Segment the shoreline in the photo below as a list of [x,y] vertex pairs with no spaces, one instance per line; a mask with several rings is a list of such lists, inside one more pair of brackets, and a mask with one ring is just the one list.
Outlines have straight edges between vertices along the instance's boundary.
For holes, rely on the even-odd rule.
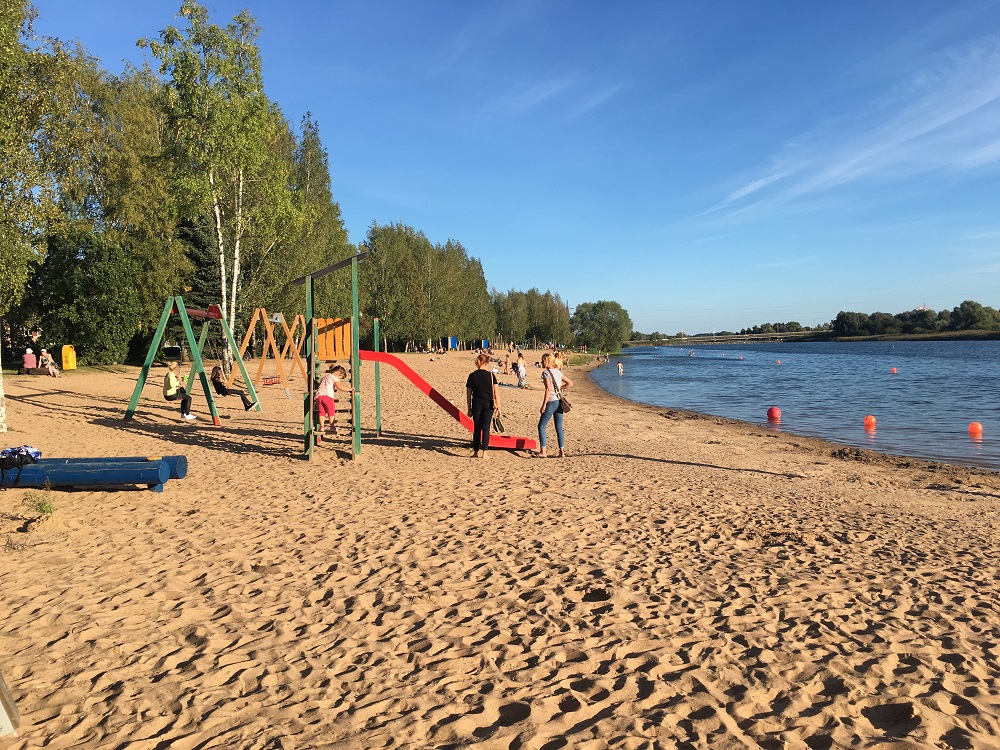
[[[53,746],[363,747],[660,746],[723,747],[990,746],[1000,734],[1000,667],[994,647],[1000,637],[1000,476],[859,451],[835,457],[826,441],[775,433],[745,423],[627,402],[601,390],[581,367],[568,368],[576,398],[566,421],[568,458],[543,460],[496,449],[486,461],[470,458],[468,435],[402,377],[382,367],[384,435],[373,435],[373,368],[362,371],[364,441],[361,458],[352,462],[345,435],[326,441],[313,462],[301,460],[301,399],[273,387],[260,389],[264,413],[244,413],[238,399],[218,399],[223,427],[180,422],[176,405],[162,401],[154,373],[131,423],[122,419],[137,371],[70,373],[62,379],[5,378],[11,444],[32,443],[48,456],[185,454],[190,473],[163,491],[87,489],[49,492],[55,512],[43,518],[24,506],[24,489],[0,491],[0,669],[21,714],[21,735],[2,739],[5,749]],[[462,404],[471,355],[401,357],[453,403]],[[532,367],[529,390],[500,388],[510,434],[534,437],[541,393]],[[205,417],[205,403],[195,394],[194,412]]]
[[721,425],[729,425],[744,430],[757,431],[752,434],[782,435],[787,436],[791,442],[800,446],[808,445],[811,449],[871,463],[883,460],[888,464],[901,468],[912,468],[918,466],[926,468],[948,467],[973,474],[994,475],[1000,476],[1000,470],[949,462],[943,459],[934,460],[898,453],[884,452],[847,443],[840,443],[818,436],[801,435],[783,430],[772,430],[767,424],[750,422],[671,407],[662,407],[628,399],[606,391],[590,377],[590,373],[601,365],[594,363],[593,367],[586,368],[587,382],[604,396],[615,401],[619,401],[631,407],[659,410],[665,413],[680,415],[683,419],[704,420]]

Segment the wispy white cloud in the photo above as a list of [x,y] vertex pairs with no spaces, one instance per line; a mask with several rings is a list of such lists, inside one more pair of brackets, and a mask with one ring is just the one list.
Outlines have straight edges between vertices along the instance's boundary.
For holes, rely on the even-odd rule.
[[513,119],[527,116],[548,108],[553,116],[564,122],[584,117],[604,105],[618,93],[622,87],[619,83],[597,88],[588,85],[587,76],[575,72],[536,80],[516,82],[508,85],[506,91],[492,92],[480,116],[492,121],[498,118]]
[[533,82],[515,90],[499,101],[500,109],[510,115],[517,116],[534,110],[546,104],[555,98],[565,93],[571,87],[571,81],[566,78],[555,78]]
[[624,86],[619,82],[591,92],[583,92],[578,98],[578,103],[572,111],[573,118],[582,116],[599,107],[619,93]]
[[841,186],[868,180],[889,181],[937,171],[958,172],[1000,163],[1000,42],[993,39],[960,52],[950,51],[933,65],[917,71],[880,99],[838,118],[837,124],[822,123],[779,149],[763,171],[743,178],[724,198],[703,213],[735,220],[788,209],[790,205]]
[[988,230],[983,230],[972,233],[967,236],[967,239],[972,240],[1000,240],[1000,229],[992,229]]
[[783,268],[805,265],[813,262],[817,260],[818,256],[810,254],[778,261],[756,264],[751,267],[760,270]]

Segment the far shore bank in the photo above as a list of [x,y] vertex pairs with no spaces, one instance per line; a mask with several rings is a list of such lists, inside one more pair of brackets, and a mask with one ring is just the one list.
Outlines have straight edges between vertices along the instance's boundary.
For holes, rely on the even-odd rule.
[[694,335],[679,339],[648,341],[631,341],[622,343],[625,349],[648,346],[674,346],[683,347],[696,345],[735,344],[826,342],[848,343],[855,342],[940,341],[963,341],[996,340],[1000,339],[1000,331],[976,330],[974,331],[963,331],[854,337],[837,337],[827,332],[810,333],[784,337],[779,334],[757,334],[722,336]]

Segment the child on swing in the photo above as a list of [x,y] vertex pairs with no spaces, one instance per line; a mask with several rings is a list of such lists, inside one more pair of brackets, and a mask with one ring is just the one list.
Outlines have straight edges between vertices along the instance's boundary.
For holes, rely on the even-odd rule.
[[223,369],[219,366],[215,366],[211,373],[210,379],[213,387],[217,394],[221,396],[230,396],[235,395],[241,398],[245,411],[248,412],[256,406],[256,402],[251,401],[244,390],[227,387],[223,374]]
[[319,428],[321,432],[328,429],[336,435],[335,396],[336,391],[353,393],[353,388],[345,383],[347,376],[345,368],[339,365],[330,365],[325,376],[320,381],[316,394],[316,398],[319,414]]

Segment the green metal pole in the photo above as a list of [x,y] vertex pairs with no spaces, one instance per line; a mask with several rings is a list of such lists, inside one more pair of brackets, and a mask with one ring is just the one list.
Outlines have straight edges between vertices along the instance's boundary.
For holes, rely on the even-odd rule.
[[361,451],[361,430],[360,361],[359,350],[360,344],[359,335],[360,313],[359,309],[358,278],[358,260],[356,254],[352,259],[351,265],[352,283],[352,343],[351,352],[352,386],[354,390],[352,396],[353,420],[353,458],[359,457]]
[[[380,363],[376,360],[374,368],[375,378],[375,398],[376,420],[376,435],[381,437],[382,433],[381,408],[380,399]],[[376,316],[373,321],[374,343],[374,351],[379,352],[380,330],[380,325],[379,320]]]
[[305,321],[305,341],[307,357],[307,387],[304,396],[303,412],[304,426],[305,454],[310,460],[312,457],[315,437],[313,416],[315,367],[316,363],[315,351],[316,347],[315,336],[313,281],[312,276],[305,276]]
[[203,322],[201,331],[198,342],[198,346],[199,352],[204,352],[207,340],[209,327],[212,319],[208,318]]
[[[192,326],[181,297],[175,296],[176,308],[188,341],[189,346],[192,350],[192,373],[197,374],[203,389],[214,426],[221,426],[221,422],[207,375],[204,369],[200,348],[195,338]],[[191,393],[192,379],[189,373],[187,392]]]
[[126,420],[130,420],[136,411],[138,401],[143,387],[147,379],[149,371],[165,330],[174,302],[174,297],[168,297],[157,328],[138,378],[124,418]]
[[241,375],[246,386],[249,398],[254,402],[256,411],[262,411],[253,383],[249,376],[232,333],[225,319],[219,319],[224,332],[231,352],[239,368]]

